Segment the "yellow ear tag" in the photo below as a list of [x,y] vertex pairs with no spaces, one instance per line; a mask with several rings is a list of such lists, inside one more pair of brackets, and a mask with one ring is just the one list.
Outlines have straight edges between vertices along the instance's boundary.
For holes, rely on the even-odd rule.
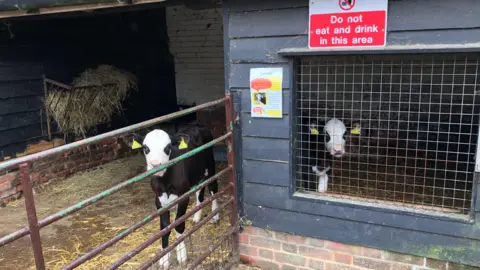
[[188,148],[187,142],[186,144],[183,137],[182,136],[181,141],[179,145],[179,149],[184,149]]
[[317,129],[315,128],[311,128],[311,134],[318,135],[319,133]]
[[360,135],[360,132],[358,128],[354,128],[351,130],[351,134]]
[[142,145],[135,140],[134,139],[131,147],[133,149],[137,149],[142,148]]

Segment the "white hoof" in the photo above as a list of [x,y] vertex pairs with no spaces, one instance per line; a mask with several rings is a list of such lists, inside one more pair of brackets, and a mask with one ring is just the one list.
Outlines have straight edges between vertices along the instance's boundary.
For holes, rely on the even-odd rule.
[[[199,209],[199,211],[197,211],[194,215],[193,221],[194,223],[198,223],[202,217],[202,210],[204,209]],[[199,198],[200,194],[200,191],[197,191],[196,194],[196,206],[200,205],[201,203]]]
[[[212,206],[212,212],[216,211],[219,208],[218,203],[216,198],[214,201],[213,199]],[[220,216],[219,214],[221,213],[218,213],[214,215],[211,221],[211,222],[215,224],[216,223],[220,220]],[[214,195],[213,192],[210,192],[212,196]]]
[[193,221],[194,223],[198,223],[201,220],[202,216],[202,209],[201,209],[195,213],[194,216]]
[[176,246],[177,260],[180,265],[185,265],[187,261],[187,252],[185,243],[183,241]]
[[322,193],[327,192],[328,188],[328,182],[329,180],[328,175],[322,175],[324,176],[320,176],[319,179],[318,192]]
[[180,265],[185,265],[187,261],[187,253],[185,244],[182,241],[177,247],[177,260]]
[[321,183],[320,185],[319,183],[318,191],[319,193],[323,193],[327,192],[328,186],[325,184]]
[[161,258],[160,259],[158,263],[159,265],[159,269],[168,269],[170,265],[170,252],[166,254]]
[[220,219],[220,216],[218,212],[217,214],[216,214],[212,217],[211,222],[214,224],[218,223]]

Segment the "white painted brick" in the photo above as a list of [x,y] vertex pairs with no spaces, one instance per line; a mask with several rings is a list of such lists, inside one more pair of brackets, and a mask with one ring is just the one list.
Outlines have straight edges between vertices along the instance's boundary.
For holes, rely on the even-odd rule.
[[224,74],[223,21],[221,13],[221,9],[193,10],[188,9],[183,6],[167,7],[167,32],[169,37],[170,47],[170,52],[174,57],[175,63],[177,96],[180,101],[190,103],[195,102],[198,104],[221,98],[224,94]]

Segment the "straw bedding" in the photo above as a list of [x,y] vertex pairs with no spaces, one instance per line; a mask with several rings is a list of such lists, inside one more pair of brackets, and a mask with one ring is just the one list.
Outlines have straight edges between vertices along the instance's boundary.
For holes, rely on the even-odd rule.
[[[58,269],[80,256],[85,252],[111,238],[124,229],[145,217],[154,210],[154,197],[147,178],[73,215],[46,227],[41,232],[47,269]],[[144,159],[142,155],[132,157],[119,160],[90,171],[76,175],[66,180],[44,186],[37,194],[36,201],[38,214],[40,218],[57,211],[99,192],[139,173],[144,170]],[[159,230],[159,222],[158,218],[133,233],[77,269],[103,269],[111,263],[146,240]],[[188,250],[189,260],[193,260],[208,249],[215,242],[216,238],[228,230],[230,225],[228,213],[229,209],[221,212],[221,223],[215,226],[209,222],[185,241]],[[34,264],[28,236],[0,249],[0,269],[34,269]],[[11,202],[6,208],[0,208],[0,237],[19,228],[26,224],[23,200]],[[222,269],[222,265],[229,257],[231,248],[227,240],[209,259],[205,260],[200,269]],[[156,242],[119,269],[135,269],[144,261],[159,251],[160,241]],[[172,268],[181,269],[187,268],[176,266],[175,252],[173,250],[172,263]],[[192,217],[187,220],[186,231],[192,227]],[[204,217],[212,211],[209,205],[204,211]],[[220,205],[228,199],[228,194],[220,199]],[[227,180],[225,176],[220,181],[220,186],[224,185]],[[217,165],[217,171],[223,169],[226,165]],[[193,207],[195,202],[192,197],[189,208]],[[170,237],[170,241],[174,241],[175,236],[173,232]],[[171,222],[174,217],[172,213]]]

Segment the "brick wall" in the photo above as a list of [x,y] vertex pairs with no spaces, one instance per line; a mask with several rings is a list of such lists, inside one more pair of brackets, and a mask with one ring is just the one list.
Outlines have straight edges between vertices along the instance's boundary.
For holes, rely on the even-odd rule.
[[414,256],[395,253],[358,246],[354,246],[323,240],[292,235],[253,227],[244,227],[244,231],[240,235],[240,258],[245,263],[265,269],[275,269],[294,270],[298,269],[333,270],[377,269],[378,270],[425,270],[429,269],[442,270],[471,270],[479,268],[456,264]]
[[[89,145],[85,147],[47,157],[36,161],[30,164],[31,173],[30,175],[32,183],[34,186],[51,181],[65,178],[75,173],[89,169],[112,161],[116,159],[126,157],[131,155],[135,152],[128,149],[118,138],[110,138],[98,143]],[[22,188],[18,174],[18,169],[13,169],[8,171],[0,171],[0,205],[12,200],[21,197]]]
[[174,57],[176,76],[176,86],[177,98],[181,103],[190,104],[194,102],[200,104],[223,97],[225,92],[224,87],[223,26],[223,21],[221,13],[221,9],[189,10],[183,6],[176,6],[172,7],[167,7],[167,28],[170,44],[170,51]]

